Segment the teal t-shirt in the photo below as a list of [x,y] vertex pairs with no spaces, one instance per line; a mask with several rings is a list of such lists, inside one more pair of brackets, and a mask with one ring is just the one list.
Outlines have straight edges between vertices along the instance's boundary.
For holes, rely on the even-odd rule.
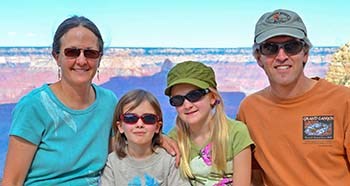
[[48,85],[43,85],[42,87],[35,89],[20,100],[13,111],[13,119],[9,135],[18,136],[38,146],[25,181],[25,185],[68,185],[77,186],[98,185],[99,177],[106,161],[108,153],[108,145],[111,134],[111,126],[113,118],[113,114],[117,100],[116,96],[112,91],[104,89],[95,85],[92,85],[96,93],[96,98],[93,104],[83,110],[72,110],[61,103],[53,93]]
[[[216,184],[221,185],[232,184],[233,174],[233,158],[240,152],[249,146],[254,144],[250,136],[247,128],[245,124],[239,121],[233,120],[227,117],[227,121],[229,138],[227,150],[227,157],[228,159],[226,167],[225,176],[221,176],[213,167],[212,168],[210,155],[211,151],[211,143],[209,142],[201,147],[191,142],[190,157],[190,164],[191,170],[193,174],[196,178],[195,180],[191,180],[193,185],[202,185],[211,186]],[[169,132],[170,137],[176,140],[177,136],[176,131],[176,127]]]

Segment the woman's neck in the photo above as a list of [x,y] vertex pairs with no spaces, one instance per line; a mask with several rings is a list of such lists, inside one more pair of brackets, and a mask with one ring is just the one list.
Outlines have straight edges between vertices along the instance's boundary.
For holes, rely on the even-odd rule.
[[70,108],[79,110],[80,109],[84,109],[91,105],[94,101],[96,96],[95,97],[95,92],[91,84],[89,85],[77,86],[73,86],[69,84],[62,81],[60,81],[50,86],[52,90],[58,99],[64,104],[68,107]]

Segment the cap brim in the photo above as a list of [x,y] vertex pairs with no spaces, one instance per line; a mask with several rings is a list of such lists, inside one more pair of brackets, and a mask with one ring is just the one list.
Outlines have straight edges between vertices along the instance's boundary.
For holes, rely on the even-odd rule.
[[306,37],[303,31],[300,30],[295,28],[285,28],[281,27],[283,28],[274,28],[270,30],[264,32],[259,35],[255,38],[255,42],[259,44],[273,37],[285,35],[285,36],[289,36],[300,39],[304,39]]
[[209,84],[203,81],[197,80],[198,79],[186,78],[182,78],[184,79],[180,79],[173,82],[174,83],[169,84],[165,90],[165,95],[170,96],[171,92],[171,88],[175,85],[184,83],[193,85],[202,89],[209,88]]

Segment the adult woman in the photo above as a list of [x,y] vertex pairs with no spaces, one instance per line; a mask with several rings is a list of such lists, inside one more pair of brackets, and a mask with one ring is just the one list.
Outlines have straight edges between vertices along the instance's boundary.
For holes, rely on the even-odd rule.
[[111,134],[111,125],[113,117],[113,113],[117,100],[113,92],[94,85],[92,81],[100,64],[103,51],[103,40],[99,30],[93,22],[84,17],[73,16],[63,21],[55,32],[52,48],[52,54],[59,68],[59,80],[52,84],[45,84],[41,87],[33,90],[19,101],[13,113],[13,119],[10,131],[10,137],[7,157],[5,167],[3,183],[5,185],[97,185],[100,173],[105,163],[108,152],[108,145]]

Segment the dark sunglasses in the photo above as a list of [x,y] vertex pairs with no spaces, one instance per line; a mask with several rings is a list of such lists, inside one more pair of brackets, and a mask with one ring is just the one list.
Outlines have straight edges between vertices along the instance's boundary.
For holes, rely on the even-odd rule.
[[305,42],[301,40],[291,40],[293,41],[289,41],[282,43],[278,43],[266,42],[259,45],[259,50],[261,54],[269,56],[272,55],[277,55],[279,51],[280,48],[283,48],[284,52],[289,56],[298,54],[303,48],[305,46]]
[[76,58],[80,56],[81,51],[83,51],[85,58],[96,59],[100,57],[101,56],[101,52],[97,50],[89,49],[72,48],[65,48],[64,51],[65,56],[69,57]]
[[185,100],[186,99],[191,102],[196,102],[200,100],[203,96],[210,92],[210,90],[208,89],[197,89],[199,90],[195,90],[191,91],[185,95],[184,96],[180,95],[176,95],[170,98],[170,104],[175,107],[179,107],[179,106],[183,105],[183,104]]
[[144,124],[151,125],[155,124],[159,121],[159,117],[157,115],[148,113],[143,114],[140,116],[134,113],[125,113],[121,115],[120,118],[122,121],[128,124],[136,124],[140,118],[142,120]]

